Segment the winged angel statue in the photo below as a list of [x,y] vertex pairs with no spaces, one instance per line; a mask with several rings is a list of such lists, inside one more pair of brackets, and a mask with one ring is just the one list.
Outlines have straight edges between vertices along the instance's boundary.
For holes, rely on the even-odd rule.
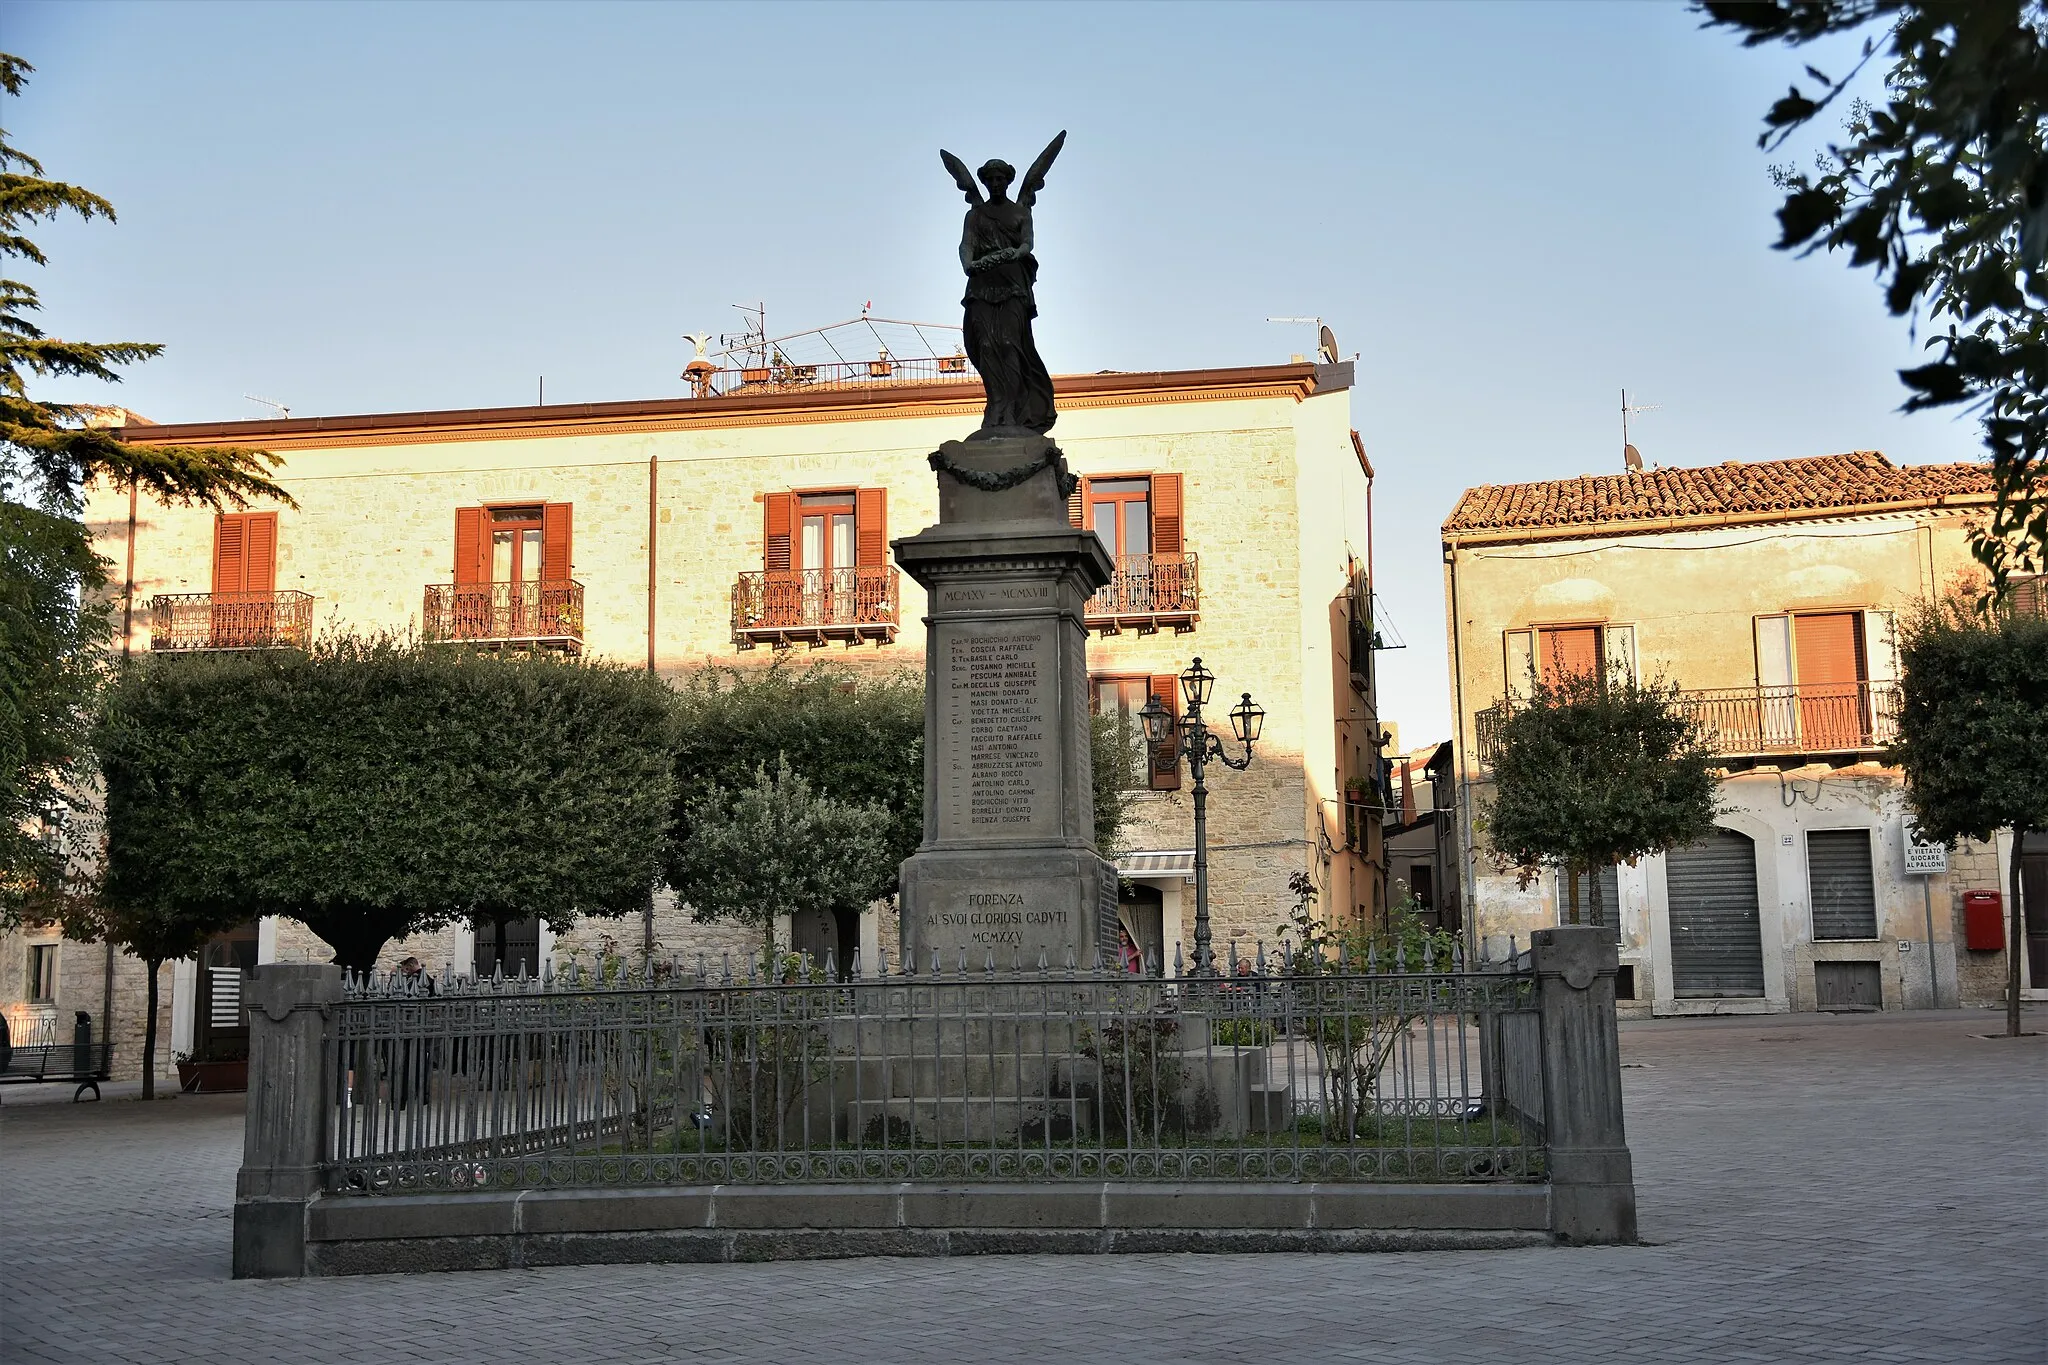
[[972,206],[965,217],[959,256],[968,281],[963,302],[965,351],[984,382],[986,401],[982,432],[1022,429],[1043,434],[1056,422],[1053,384],[1033,340],[1032,319],[1038,314],[1033,293],[1038,265],[1033,254],[1032,207],[1067,134],[1062,130],[1033,162],[1013,202],[1006,193],[1016,174],[1004,160],[989,160],[977,175],[989,191],[985,200],[963,161],[942,148],[942,160]]

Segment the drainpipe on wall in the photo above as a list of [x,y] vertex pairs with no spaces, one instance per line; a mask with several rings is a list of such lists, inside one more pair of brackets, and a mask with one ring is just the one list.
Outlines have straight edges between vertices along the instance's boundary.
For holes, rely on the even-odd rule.
[[1455,548],[1445,546],[1444,557],[1448,572],[1451,600],[1450,630],[1453,653],[1454,752],[1452,757],[1457,766],[1457,816],[1461,847],[1460,895],[1468,960],[1477,961],[1480,945],[1476,912],[1476,859],[1473,845],[1471,765],[1477,757],[1465,742],[1467,716],[1463,685],[1462,646],[1462,622],[1457,581],[1457,557]]
[[[658,499],[658,456],[649,455],[649,498],[647,548],[647,668],[651,676],[657,672],[657,577]],[[643,960],[650,960],[654,949],[654,893],[650,885],[642,911],[643,929]]]

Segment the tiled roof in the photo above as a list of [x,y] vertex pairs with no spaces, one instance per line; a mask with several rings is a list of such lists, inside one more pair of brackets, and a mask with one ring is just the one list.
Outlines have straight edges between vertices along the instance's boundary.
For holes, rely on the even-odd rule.
[[1447,539],[1495,532],[1693,519],[1740,520],[1747,514],[1774,520],[1790,515],[1927,503],[1940,498],[1988,494],[1991,488],[1989,466],[1969,463],[1896,467],[1875,450],[1753,463],[1732,462],[1701,468],[1666,468],[1520,484],[1482,486],[1466,490],[1442,530]]

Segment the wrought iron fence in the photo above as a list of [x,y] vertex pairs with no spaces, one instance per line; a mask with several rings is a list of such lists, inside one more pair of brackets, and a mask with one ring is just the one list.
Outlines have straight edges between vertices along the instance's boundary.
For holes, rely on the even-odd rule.
[[[1752,756],[1779,753],[1828,753],[1878,751],[1896,739],[1900,694],[1897,682],[1860,683],[1689,690],[1679,693],[1679,704],[1700,724],[1715,754],[1725,756]],[[1503,727],[1512,711],[1498,703],[1475,714],[1476,747],[1480,763],[1490,765],[1498,757]]]
[[515,583],[441,584],[426,586],[422,619],[422,638],[428,642],[526,643],[581,647],[584,622],[584,586],[572,580],[540,580]]
[[892,566],[863,566],[833,569],[787,570],[742,573],[733,587],[732,626],[734,640],[744,649],[764,641],[774,644],[844,640],[893,640],[898,629],[898,570]]
[[206,593],[158,594],[150,601],[151,651],[193,651],[304,647],[311,637],[313,596],[302,591],[218,594]]
[[[1177,618],[1191,626],[1199,610],[1199,563],[1195,553],[1130,555],[1115,557],[1113,579],[1089,598],[1084,614],[1093,622],[1098,618]],[[1176,624],[1170,619],[1159,623]]]
[[1285,957],[1209,983],[1019,967],[854,975],[795,966],[780,981],[669,961],[626,974],[573,972],[536,981],[352,979],[325,1032],[332,1101],[323,1183],[333,1193],[740,1183],[1054,1179],[1516,1181],[1543,1177],[1541,1070],[1523,1072],[1520,1051],[1481,1040],[1535,1036],[1535,980],[1523,970],[1468,971],[1462,962],[1343,964]]

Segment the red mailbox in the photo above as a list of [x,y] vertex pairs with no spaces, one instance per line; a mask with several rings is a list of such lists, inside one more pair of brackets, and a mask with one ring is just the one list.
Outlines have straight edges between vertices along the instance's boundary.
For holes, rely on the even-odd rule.
[[2005,945],[2001,894],[1994,890],[1967,890],[1963,894],[1967,948],[1976,951],[2000,951]]

